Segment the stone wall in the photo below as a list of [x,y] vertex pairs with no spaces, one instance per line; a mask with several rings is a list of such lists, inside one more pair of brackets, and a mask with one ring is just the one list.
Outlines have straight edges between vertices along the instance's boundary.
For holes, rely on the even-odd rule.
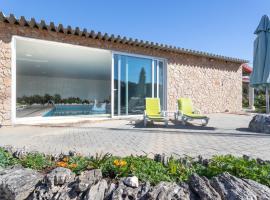
[[241,69],[238,64],[214,61],[210,61],[206,58],[202,58],[200,63],[189,62],[180,64],[177,62],[168,64],[168,110],[176,110],[176,99],[182,97],[190,97],[192,100],[195,107],[205,113],[226,112],[237,112],[241,111],[242,105],[242,88]]
[[7,125],[11,123],[11,44],[12,36],[15,35],[46,40],[61,42],[78,45],[108,49],[132,53],[166,58],[168,62],[168,102],[168,110],[175,110],[176,106],[176,98],[183,96],[191,97],[197,107],[203,111],[208,113],[213,112],[225,112],[223,111],[237,112],[241,110],[242,89],[241,70],[240,63],[237,63],[188,54],[172,52],[163,50],[158,50],[142,47],[96,39],[38,29],[38,28],[23,27],[23,26],[0,22],[0,125]]

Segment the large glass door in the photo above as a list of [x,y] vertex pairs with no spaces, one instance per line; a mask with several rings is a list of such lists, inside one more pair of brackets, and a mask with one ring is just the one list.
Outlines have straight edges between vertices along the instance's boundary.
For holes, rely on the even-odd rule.
[[163,61],[159,60],[146,58],[123,55],[115,54],[114,57],[114,115],[131,115],[142,114],[145,108],[145,97],[159,97],[161,100],[161,106],[163,106],[164,98],[164,80],[163,76],[164,72],[164,66]]

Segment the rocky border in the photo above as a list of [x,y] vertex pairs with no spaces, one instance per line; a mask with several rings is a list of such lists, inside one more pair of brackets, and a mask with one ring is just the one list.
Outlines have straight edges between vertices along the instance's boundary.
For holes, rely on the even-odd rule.
[[0,199],[13,200],[44,200],[48,199],[77,200],[111,200],[138,199],[142,200],[149,199],[157,199],[161,200],[172,199],[190,200],[205,199],[213,200],[252,199],[270,199],[270,188],[261,184],[251,180],[241,179],[231,175],[228,173],[224,173],[209,180],[205,177],[201,177],[196,174],[191,176],[187,183],[161,182],[157,186],[152,186],[147,182],[139,182],[137,177],[128,177],[117,180],[106,179],[102,178],[101,170],[98,169],[86,171],[77,176],[68,169],[60,167],[56,168],[49,173],[44,175],[33,170],[23,168],[19,166],[0,170]]

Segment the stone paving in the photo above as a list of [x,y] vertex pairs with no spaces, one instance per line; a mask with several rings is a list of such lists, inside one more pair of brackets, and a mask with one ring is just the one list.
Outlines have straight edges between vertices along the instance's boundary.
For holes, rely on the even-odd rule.
[[111,120],[99,122],[83,123],[67,126],[50,127],[32,126],[4,127],[0,128],[0,145],[13,145],[17,147],[26,147],[30,150],[35,150],[47,153],[55,153],[66,152],[70,150],[75,150],[85,155],[94,154],[97,152],[110,153],[121,156],[133,154],[141,155],[148,154],[151,158],[154,153],[159,153],[194,156],[201,155],[208,157],[217,154],[229,154],[240,155],[244,154],[270,160],[270,135],[258,133],[249,132],[247,128],[248,124],[252,117],[251,115],[215,114],[210,115],[210,122],[207,127],[191,126],[184,127],[180,124],[176,124],[170,123],[168,128],[164,128],[162,124],[149,125],[146,129],[143,127],[141,122],[130,120]]

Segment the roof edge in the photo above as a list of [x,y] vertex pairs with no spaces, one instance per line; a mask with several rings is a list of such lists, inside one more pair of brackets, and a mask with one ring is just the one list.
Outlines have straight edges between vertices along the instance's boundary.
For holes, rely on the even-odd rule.
[[31,20],[27,20],[24,16],[17,18],[12,14],[6,16],[0,11],[0,21],[12,24],[33,28],[37,28],[41,30],[45,30],[67,34],[77,35],[78,36],[89,37],[89,38],[102,40],[131,45],[159,50],[180,53],[188,54],[196,56],[200,56],[215,59],[233,62],[242,64],[250,62],[248,60],[231,57],[214,54],[206,52],[183,48],[170,45],[156,43],[142,40],[124,37],[119,35],[115,36],[114,34],[110,34],[106,33],[96,32],[92,30],[88,31],[85,27],[83,30],[77,27],[75,29],[70,26],[65,27],[61,24],[55,25],[53,21],[48,24],[43,20],[38,22],[32,17]]

